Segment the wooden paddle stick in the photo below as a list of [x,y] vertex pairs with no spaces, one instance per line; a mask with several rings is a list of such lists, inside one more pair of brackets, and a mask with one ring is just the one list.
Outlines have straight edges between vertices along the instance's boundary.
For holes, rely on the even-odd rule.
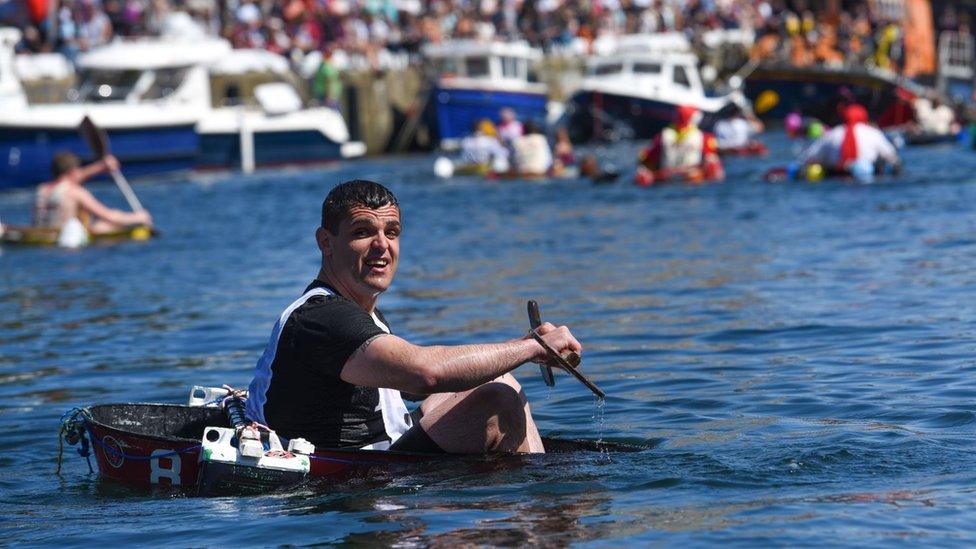
[[563,356],[545,342],[536,330],[542,323],[537,301],[530,300],[527,305],[530,322],[533,328],[531,332],[532,336],[546,351],[548,358],[547,364],[540,366],[544,380],[548,386],[553,386],[555,382],[552,372],[552,367],[555,366],[565,370],[575,377],[596,395],[600,399],[605,399],[605,393],[577,369],[581,363],[581,356],[574,352],[570,352]]
[[[83,119],[79,128],[80,133],[98,159],[102,159],[111,153],[107,134],[104,129],[98,128],[90,118],[86,115]],[[122,193],[130,207],[134,211],[139,211],[144,209],[125,177],[118,169],[111,169],[110,173],[117,186]]]
[[[529,319],[530,327],[534,332],[542,323],[539,308],[537,303],[534,299],[527,302],[527,310]],[[552,370],[552,367],[548,364],[540,364],[539,367],[544,381],[547,386],[551,387],[555,385],[555,381]]]

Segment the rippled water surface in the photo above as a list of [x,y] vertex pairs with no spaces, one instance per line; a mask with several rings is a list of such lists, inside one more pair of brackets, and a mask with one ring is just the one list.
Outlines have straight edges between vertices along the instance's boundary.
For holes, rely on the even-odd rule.
[[[976,154],[949,147],[906,150],[906,175],[897,183],[860,186],[829,182],[813,185],[770,185],[759,182],[762,170],[788,156],[789,145],[777,140],[771,159],[731,159],[725,185],[636,188],[623,178],[616,185],[594,186],[579,180],[536,183],[432,180],[429,156],[367,160],[327,169],[216,176],[142,183],[135,188],[165,234],[157,240],[68,251],[56,249],[3,249],[0,260],[0,542],[52,544],[167,543],[178,546],[250,544],[565,544],[617,546],[648,543],[728,542],[750,545],[925,543],[971,545],[976,535],[976,301]],[[547,389],[532,364],[518,371],[543,433],[643,444],[648,449],[634,454],[589,454],[414,467],[335,485],[316,484],[294,492],[257,497],[203,499],[137,491],[99,480],[70,449],[61,476],[55,476],[58,418],[70,407],[112,402],[184,402],[191,384],[246,386],[275,318],[315,275],[318,259],[313,237],[321,200],[334,183],[357,176],[387,182],[403,205],[405,227],[399,276],[380,303],[395,332],[422,344],[501,340],[525,333],[525,299],[539,299],[545,319],[570,325],[585,347],[584,368],[610,396],[602,407],[571,377],[560,374],[556,388]],[[22,192],[0,196],[0,219],[25,222],[31,196]],[[624,165],[637,146],[622,145],[598,152]],[[122,205],[113,186],[94,185],[97,195]]]

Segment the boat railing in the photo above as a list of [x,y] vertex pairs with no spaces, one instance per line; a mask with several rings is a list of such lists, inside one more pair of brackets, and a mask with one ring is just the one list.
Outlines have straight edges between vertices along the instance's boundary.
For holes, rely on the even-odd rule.
[[938,42],[939,82],[939,89],[945,91],[947,79],[954,79],[971,81],[974,75],[973,65],[974,59],[974,42],[971,34],[952,31],[942,31],[939,36]]

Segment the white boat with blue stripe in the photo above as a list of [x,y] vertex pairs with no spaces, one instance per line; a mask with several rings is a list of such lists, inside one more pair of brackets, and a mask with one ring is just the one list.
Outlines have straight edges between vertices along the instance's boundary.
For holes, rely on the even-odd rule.
[[534,80],[534,65],[542,59],[542,52],[524,42],[511,42],[456,40],[437,44],[428,44],[422,49],[433,84],[427,112],[428,125],[432,128],[436,142],[448,149],[456,147],[460,139],[472,133],[474,125],[481,119],[489,119],[497,123],[501,109],[512,108],[523,122],[529,120],[544,124],[547,114],[547,86]]

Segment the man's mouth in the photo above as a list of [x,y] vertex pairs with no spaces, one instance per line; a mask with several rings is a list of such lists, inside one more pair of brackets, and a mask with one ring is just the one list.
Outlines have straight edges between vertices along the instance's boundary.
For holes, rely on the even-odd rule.
[[366,260],[366,265],[372,269],[380,270],[384,269],[389,265],[389,261],[386,259],[372,259],[370,260]]

